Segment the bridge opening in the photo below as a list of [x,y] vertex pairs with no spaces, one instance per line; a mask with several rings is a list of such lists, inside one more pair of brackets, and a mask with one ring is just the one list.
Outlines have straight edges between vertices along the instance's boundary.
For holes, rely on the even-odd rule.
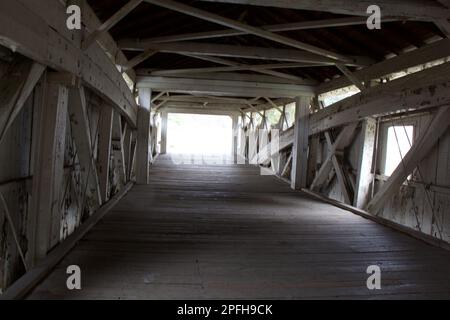
[[221,115],[185,114],[173,113],[168,114],[168,137],[167,154],[174,155],[195,156],[196,158],[219,157],[228,157],[232,156],[233,136],[232,117]]
[[380,29],[372,29],[369,1],[193,0],[0,0],[0,299],[91,299],[112,300],[135,299],[193,300],[326,299],[450,299],[450,241],[450,0],[381,0]]

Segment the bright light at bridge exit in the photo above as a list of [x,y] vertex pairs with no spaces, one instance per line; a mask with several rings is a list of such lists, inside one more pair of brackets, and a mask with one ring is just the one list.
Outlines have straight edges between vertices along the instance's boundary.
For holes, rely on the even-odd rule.
[[168,154],[175,154],[211,155],[231,155],[232,151],[232,120],[229,116],[213,115],[176,114],[175,114],[169,114],[168,121]]

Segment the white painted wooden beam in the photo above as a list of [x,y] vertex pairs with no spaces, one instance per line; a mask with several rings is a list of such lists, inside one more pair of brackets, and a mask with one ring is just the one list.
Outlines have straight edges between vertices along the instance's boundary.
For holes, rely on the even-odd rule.
[[259,163],[257,162],[261,159],[258,159],[258,138],[259,136],[258,129],[255,122],[254,118],[254,114],[252,112],[251,117],[252,117],[251,124],[248,131],[247,130],[247,134],[248,144],[247,142],[248,150],[248,156],[249,164],[254,165],[258,165]]
[[152,109],[153,109],[155,113],[159,111],[161,109],[166,106],[167,102],[168,101],[163,101],[157,104],[152,105]]
[[131,142],[130,155],[128,171],[127,172],[129,180],[133,180],[135,176],[136,170],[136,159],[137,135],[137,131],[133,131],[131,135]]
[[[368,82],[373,79],[377,79],[390,74],[397,72],[429,62],[439,59],[450,57],[450,39],[444,39],[418,49],[408,52],[357,71],[352,74],[361,81]],[[341,77],[320,85],[317,89],[317,93],[320,94],[347,86],[351,85],[353,83],[346,77]]]
[[127,129],[125,133],[123,141],[124,151],[125,166],[126,180],[128,183],[130,180],[130,173],[132,160],[131,159],[132,148],[133,130],[129,127],[127,127]]
[[[310,159],[309,169],[313,169],[312,174],[307,177],[313,179],[310,185],[310,190],[319,189],[323,185],[325,181],[330,181],[336,175],[345,204],[351,204],[354,198],[355,190],[354,192],[355,187],[351,184],[351,180],[343,166],[344,157],[343,156],[345,148],[352,142],[357,125],[357,123],[355,123],[343,128],[335,142],[333,142],[332,133],[328,131],[324,132],[324,134],[328,150],[328,156],[322,164],[319,170],[315,173],[317,150],[310,151],[309,161]],[[323,109],[323,101],[318,100],[318,96],[314,101],[313,108],[315,110],[319,110]],[[317,135],[312,137],[313,141],[313,148],[317,146],[319,137]],[[316,154],[311,154],[311,152],[316,152]]]
[[139,88],[139,104],[140,106],[138,116],[137,147],[136,145],[136,180],[138,184],[145,185],[149,184],[149,176],[150,164],[152,160],[151,148],[150,133],[151,100],[152,94],[152,90],[149,88]]
[[151,102],[153,103],[157,101],[161,98],[166,95],[166,92],[162,91],[164,92],[161,92],[155,96],[153,98],[152,96],[152,100]]
[[238,144],[239,124],[239,115],[237,114],[233,114],[232,116],[231,114],[232,122],[232,151],[233,163],[236,164],[238,163]]
[[382,208],[385,203],[390,200],[400,188],[407,178],[426,156],[428,156],[442,135],[447,132],[450,124],[450,103],[449,105],[441,107],[436,113],[426,129],[413,145],[402,161],[391,176],[388,181],[383,184],[381,188],[376,194],[367,207],[368,211],[376,215]]
[[140,4],[144,0],[131,0],[119,10],[112,16],[104,22],[94,31],[89,35],[83,43],[83,49],[85,50],[91,46],[100,36],[100,35],[109,30],[118,23]]
[[263,113],[262,113],[251,104],[249,102],[248,106],[253,112],[257,114],[263,119],[265,118],[263,117],[265,117]]
[[32,195],[32,211],[29,223],[30,232],[28,257],[31,267],[39,261],[44,258],[52,247],[59,243],[60,239],[61,216],[62,212],[61,203],[61,193],[64,177],[64,163],[66,132],[66,125],[68,121],[68,88],[57,84],[44,83],[42,93],[43,103],[39,105],[39,118],[37,122],[39,126],[38,146],[35,150],[34,160]]
[[160,150],[160,154],[166,154],[167,152],[167,148],[168,128],[168,113],[165,109],[162,113],[161,111],[161,139]]
[[[165,76],[188,75],[217,73],[221,73],[237,71],[251,71],[262,74],[269,75],[282,79],[287,79],[293,83],[305,81],[300,77],[293,75],[275,71],[273,69],[293,68],[297,68],[319,66],[323,66],[320,64],[283,64],[275,65],[271,64],[267,65],[247,65],[238,63],[234,63],[235,66],[220,67],[202,68],[163,70],[156,71],[152,71],[149,75],[156,76]],[[196,57],[205,60],[200,56]]]
[[[271,25],[260,27],[264,30],[272,32],[282,32],[300,30],[346,26],[366,24],[368,19],[364,17],[350,17],[348,18],[340,18],[323,20]],[[170,36],[151,38],[140,40],[144,43],[159,43],[174,42],[198,40],[244,35],[249,34],[242,31],[231,29],[227,29],[227,30],[193,33]],[[125,70],[131,68],[147,59],[149,57],[153,55],[154,50],[149,49],[132,60],[125,66]],[[389,22],[403,20],[406,18],[382,18],[383,22]],[[237,70],[226,70],[229,71],[239,71]],[[268,67],[263,69],[273,69]],[[200,72],[200,68],[195,71]],[[188,72],[195,72],[193,71],[185,71]],[[158,74],[161,75],[168,75],[166,74]],[[212,72],[219,72],[215,70]]]
[[[263,98],[275,109],[281,113],[283,116],[285,112],[285,110],[284,110],[277,105],[273,100],[267,97]],[[284,117],[281,117],[280,120],[281,123],[283,119],[281,119],[282,118]]]
[[[353,194],[349,181],[348,176],[344,170],[343,165],[343,160],[344,145],[348,146],[353,138],[357,125],[358,124],[352,124],[351,126],[345,127],[338,138],[337,144],[333,144],[330,131],[324,133],[327,143],[329,151],[329,156],[323,165],[328,169],[327,162],[328,160],[334,170],[334,175],[336,175],[339,186],[344,199],[344,203],[348,204],[352,204]],[[330,173],[326,171],[325,179]],[[314,186],[315,180],[312,185],[311,190],[315,188]],[[340,156],[337,154],[340,153]]]
[[[271,104],[266,104],[261,101],[254,102],[249,99],[236,98],[203,96],[195,96],[177,95],[167,97],[163,97],[157,100],[159,104],[164,103],[164,108],[177,107],[200,107],[207,110],[214,109],[224,109],[228,110],[233,109],[241,109],[245,107],[249,107],[249,109],[260,111],[266,109],[270,109],[274,106]],[[284,103],[285,99],[279,99],[280,103]],[[277,110],[281,112],[279,107]],[[253,106],[250,109],[249,105]],[[272,101],[272,103],[276,103]]]
[[166,91],[177,93],[216,95],[219,96],[223,95],[230,96],[246,97],[265,96],[273,98],[292,98],[296,96],[300,93],[304,95],[313,95],[314,87],[306,85],[301,85],[274,83],[264,83],[241,81],[233,81],[183,78],[153,77],[142,77],[138,76],[137,88],[151,88],[155,90]]
[[337,68],[356,86],[361,92],[365,90],[365,88],[364,83],[359,80],[346,66],[338,63],[337,65],[336,63]]
[[1,145],[9,129],[20,112],[45,70],[45,66],[30,61],[26,61],[22,59],[22,61],[16,61],[11,63],[11,70],[4,75],[0,80],[0,145]]
[[0,44],[12,49],[41,64],[62,72],[68,72],[82,79],[84,83],[97,93],[106,99],[134,126],[136,122],[137,107],[129,87],[116,67],[101,48],[97,44],[90,47],[86,52],[82,52],[80,45],[80,32],[72,32],[67,29],[66,22],[67,15],[65,7],[60,1],[52,0],[44,0],[40,1],[28,0],[17,1],[13,0],[2,0],[0,4]]
[[[315,0],[224,0],[201,0],[201,1],[229,3],[250,5],[275,7],[305,10],[329,12],[333,13],[350,15],[367,16],[367,8],[375,3],[372,0],[361,0],[357,1],[349,0],[323,0],[319,2]],[[421,20],[431,21],[440,18],[446,18],[450,16],[450,10],[446,9],[437,3],[435,4],[429,1],[415,0],[378,0],[376,3],[381,9],[383,15],[387,16],[408,17]]]
[[[347,188],[340,164],[336,157],[336,153],[345,149],[351,142],[354,136],[357,126],[356,122],[344,128],[334,142],[332,141],[331,136],[327,131],[325,134],[327,141],[328,149],[328,153],[327,157],[319,170],[310,186],[310,190],[315,191],[323,185],[330,173],[333,168],[338,176],[339,181],[344,193],[347,189]],[[347,203],[350,203],[350,197],[347,191],[346,199]]]
[[309,127],[310,107],[311,97],[296,97],[296,111],[294,133],[294,141],[292,166],[291,181],[291,189],[298,190],[307,187],[307,170],[309,146]]
[[414,110],[419,110],[442,106],[450,103],[450,93],[448,89],[450,82],[450,63],[446,63],[441,65],[421,71],[375,87],[368,88],[363,92],[343,100],[316,113],[311,116],[311,135],[336,127],[362,120],[367,117],[372,117]]
[[161,96],[156,99],[153,103],[157,101],[176,102],[181,102],[204,103],[212,104],[216,103],[226,103],[243,105],[247,105],[250,100],[246,99],[238,98],[218,97],[208,96],[203,96],[181,95],[173,95],[169,96]]
[[377,122],[374,118],[369,118],[363,122],[360,140],[361,144],[359,150],[358,172],[353,206],[362,209],[368,204],[373,181],[374,182],[372,170],[373,169],[374,153],[377,130]]
[[95,214],[90,217],[78,228],[62,243],[51,251],[47,257],[36,265],[28,272],[11,285],[1,296],[0,300],[16,300],[25,299],[30,292],[42,281],[48,276],[48,275],[64,258],[88,233],[105,215],[113,209],[126,194],[130,191],[134,184],[128,183],[126,187],[113,197],[110,202],[101,207]]
[[172,114],[185,114],[206,115],[215,115],[228,116],[232,117],[233,115],[238,114],[238,110],[234,110],[208,109],[194,108],[172,107],[168,107],[163,109],[161,112],[161,116],[163,113]]
[[[315,135],[310,137],[310,146],[308,158],[308,180],[307,184],[309,187],[312,183],[317,172],[319,168],[319,165],[322,160],[321,156],[322,154],[323,149],[323,145],[321,144],[320,137],[319,135]],[[314,100],[312,107],[313,111],[315,108],[315,102]]]
[[[332,59],[308,52],[304,51],[289,49],[281,49],[262,47],[242,46],[208,43],[186,42],[158,43],[146,42],[134,39],[123,39],[118,42],[119,47],[124,50],[137,51],[141,51],[152,50],[165,53],[173,53],[186,55],[226,57],[255,59],[262,60],[269,60],[290,62],[319,64],[328,65],[334,65],[336,61]],[[344,64],[350,66],[364,66],[372,64],[373,60],[363,57],[350,57]]]
[[103,103],[100,108],[100,117],[98,133],[98,146],[97,169],[98,174],[101,193],[103,204],[109,200],[109,189],[110,183],[109,179],[110,165],[111,154],[112,134],[113,121],[114,111],[110,105]]
[[337,53],[333,52],[289,38],[284,36],[273,33],[260,28],[251,26],[241,22],[237,21],[203,10],[171,0],[145,0],[146,2],[166,8],[201,19],[227,27],[245,32],[276,42],[301,50],[303,50],[338,61],[345,62],[351,61],[346,57]]
[[119,177],[118,181],[119,185],[119,189],[126,185],[127,182],[125,164],[124,136],[124,130],[126,130],[126,125],[123,129],[121,115],[114,111],[113,127],[112,132],[112,151],[114,159],[114,163],[115,171]]
[[124,66],[123,67],[124,70],[128,70],[133,68],[141,63],[145,61],[157,53],[157,51],[153,50],[147,50],[142,53],[138,55],[132,59]]
[[[97,42],[101,47],[113,63],[120,66],[127,65],[128,61],[127,57],[124,54],[117,46],[117,44],[109,32],[104,32],[97,38]],[[91,33],[98,29],[102,24],[92,8],[86,0],[71,0],[70,4],[76,4],[80,6],[82,14],[82,21],[87,32]],[[134,81],[135,77],[134,71],[130,69],[124,72]],[[48,2],[54,0],[42,0],[39,2]]]
[[335,154],[331,157],[331,161],[340,187],[341,192],[343,195],[344,199],[344,203],[349,204],[353,203],[352,202],[352,198],[350,188],[348,185],[347,180],[346,174],[344,171],[343,166],[342,159],[339,159],[337,155]]
[[208,57],[192,55],[188,55],[191,57],[216,63],[225,65],[231,67],[244,67],[244,70],[251,71],[262,74],[269,75],[273,76],[278,78],[292,80],[289,82],[300,84],[305,80],[300,77],[293,75],[259,67],[255,67],[253,66],[240,63],[236,63],[236,62],[215,57]]
[[290,167],[292,166],[292,162],[293,158],[292,153],[287,159],[285,164],[281,171],[280,172],[280,177],[286,177],[289,172]]
[[236,62],[237,66],[220,67],[200,68],[180,69],[158,70],[153,71],[148,75],[157,76],[167,76],[183,74],[185,75],[192,74],[206,73],[229,72],[237,71],[258,70],[263,70],[284,69],[301,68],[306,67],[323,66],[320,64],[310,64],[288,63],[253,65],[239,65]]
[[161,102],[164,104],[159,108],[157,109],[158,111],[169,108],[184,108],[189,109],[218,110],[226,110],[231,111],[240,110],[242,107],[242,105],[231,104],[225,103],[216,103],[212,104],[208,103],[188,102]]

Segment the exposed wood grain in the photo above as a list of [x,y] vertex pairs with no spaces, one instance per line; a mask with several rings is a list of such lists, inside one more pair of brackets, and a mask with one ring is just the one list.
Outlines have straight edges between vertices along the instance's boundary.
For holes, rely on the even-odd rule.
[[128,183],[123,189],[112,198],[109,202],[105,204],[93,215],[87,220],[71,235],[60,245],[50,252],[48,256],[31,270],[13,284],[4,294],[0,296],[0,300],[10,300],[23,298],[42,280],[46,277],[49,273],[70,251],[88,232],[101,218],[111,210],[114,206],[132,187],[133,183]]
[[68,88],[57,84],[46,83],[44,86],[44,98],[42,103],[39,107],[39,124],[38,149],[35,155],[34,171],[32,191],[33,197],[32,210],[29,227],[32,234],[30,238],[28,256],[32,266],[46,256],[48,251],[58,243],[60,238],[61,211],[59,206],[60,202],[60,186],[62,185],[64,174],[64,157],[66,129],[68,113]]

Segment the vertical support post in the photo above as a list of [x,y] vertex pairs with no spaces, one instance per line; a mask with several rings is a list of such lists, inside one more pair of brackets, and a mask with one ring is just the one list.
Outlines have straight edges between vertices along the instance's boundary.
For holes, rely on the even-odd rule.
[[160,153],[162,154],[166,154],[167,152],[167,141],[168,121],[168,113],[165,111],[164,110],[161,114],[161,140]]
[[295,120],[294,137],[293,156],[292,165],[291,184],[291,188],[295,190],[307,187],[308,152],[309,150],[309,127],[310,105],[311,97],[296,97],[296,111]]
[[138,184],[146,185],[149,184],[149,174],[150,164],[152,160],[151,148],[150,133],[151,109],[151,99],[152,93],[150,88],[143,88],[139,90],[139,102],[138,121],[137,125],[138,129],[137,134],[136,159],[136,179]]
[[254,114],[255,113],[251,112],[251,119],[248,134],[248,164],[253,165],[258,165],[257,158],[258,149],[257,151],[258,144],[258,126],[255,125],[254,118]]
[[[286,153],[282,152],[278,152],[278,154],[273,156],[272,157],[271,164],[273,169],[276,174],[276,175],[281,176],[283,170],[286,163],[287,158]],[[278,130],[278,140],[282,131],[283,133],[283,124],[285,120],[284,117],[284,112],[281,108],[279,111],[281,112],[280,118],[276,126],[273,127],[274,130]],[[274,138],[272,133],[272,139]]]
[[252,129],[252,118],[250,113],[249,122],[244,128],[243,132],[243,136],[245,143],[245,147],[243,150],[244,164],[248,165],[250,162],[249,158],[250,156],[250,145],[249,147],[250,141],[250,133]]
[[60,241],[61,212],[61,192],[63,188],[64,172],[64,162],[67,122],[68,124],[68,89],[60,84],[47,82],[43,84],[43,104],[39,106],[39,135],[35,152],[34,159],[32,197],[32,211],[30,217],[30,227],[32,228],[30,236],[28,257],[30,265],[34,265],[46,256],[49,250]]
[[129,126],[125,132],[123,144],[124,148],[125,171],[126,177],[126,181],[127,183],[130,179],[131,162],[132,162],[131,158],[131,154],[132,142],[133,132],[132,130]]
[[126,125],[123,129],[121,116],[118,112],[114,112],[113,126],[112,135],[112,150],[114,157],[114,165],[118,174],[121,187],[125,185],[126,183],[125,158],[124,147],[124,128],[126,132]]
[[103,203],[107,202],[109,195],[109,174],[110,166],[111,150],[112,136],[113,118],[114,112],[111,106],[106,104],[102,104],[100,112],[100,116],[98,132],[98,147],[97,170],[99,178],[100,187]]
[[232,118],[232,149],[233,163],[236,164],[238,163],[238,144],[239,124],[239,116],[238,114],[234,114],[230,117]]
[[[307,186],[311,186],[314,181],[316,174],[320,167],[318,165],[322,162],[319,160],[321,153],[320,135],[316,134],[317,135],[312,136],[310,140],[310,144],[308,160],[308,171]],[[323,102],[316,95],[312,100],[311,107],[312,111],[318,111],[323,109]]]
[[237,164],[245,164],[246,158],[246,134],[245,129],[246,121],[246,117],[245,113],[240,113],[240,116],[242,120],[241,122],[241,126],[238,127],[238,132],[240,143],[238,147],[238,159]]
[[374,157],[374,153],[377,125],[376,119],[370,118],[363,122],[361,136],[361,144],[358,169],[359,168],[356,185],[354,201],[354,206],[361,209],[365,208],[370,198],[371,184],[373,181],[373,176],[372,172]]

